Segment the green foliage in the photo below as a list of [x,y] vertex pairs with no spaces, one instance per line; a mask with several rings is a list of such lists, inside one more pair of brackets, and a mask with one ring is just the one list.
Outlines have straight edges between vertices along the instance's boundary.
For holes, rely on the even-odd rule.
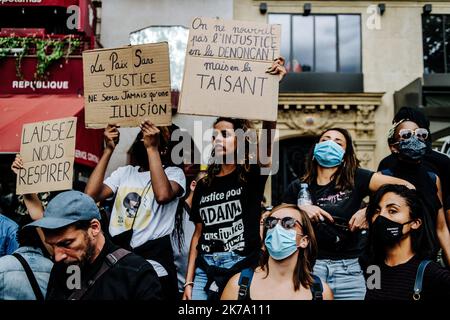
[[[34,79],[42,79],[48,76],[48,68],[55,62],[63,57],[67,60],[69,55],[71,54],[80,47],[81,43],[80,39],[77,39],[72,36],[61,39],[57,39],[30,37],[0,37],[0,60],[9,55],[14,55],[16,58],[16,74],[19,79],[23,79],[23,76],[21,63],[24,56],[31,53],[33,48],[35,49],[37,58],[36,72],[34,75]],[[22,50],[12,53],[10,49],[22,49]]]

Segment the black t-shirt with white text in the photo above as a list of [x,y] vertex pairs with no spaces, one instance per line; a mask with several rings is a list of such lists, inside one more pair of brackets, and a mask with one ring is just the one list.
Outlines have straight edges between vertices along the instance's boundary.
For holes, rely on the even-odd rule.
[[[321,186],[315,182],[309,185],[309,190],[313,203],[333,216],[340,225],[347,225],[351,217],[360,209],[362,201],[370,193],[369,186],[373,172],[368,170],[357,168],[355,174],[355,182],[352,190],[347,190],[339,191],[335,189],[335,181],[332,181],[326,185]],[[366,230],[360,230],[353,232],[342,231],[342,228],[337,228],[322,223],[320,224],[314,224],[314,228],[319,250],[318,259],[348,259],[360,257],[363,253],[367,240],[368,235]],[[300,190],[301,181],[297,179],[289,185],[283,199],[283,203],[297,204],[298,194]],[[341,237],[338,242],[335,237]],[[337,233],[333,232],[337,229]]]
[[202,234],[197,248],[200,253],[229,252],[235,252],[241,255],[246,256],[260,247],[259,223],[261,215],[261,206],[267,175],[262,175],[259,166],[252,165],[246,176],[245,182],[240,179],[238,168],[228,175],[215,177],[209,186],[204,178],[199,181],[194,192],[191,213],[191,220],[195,223],[203,223]]

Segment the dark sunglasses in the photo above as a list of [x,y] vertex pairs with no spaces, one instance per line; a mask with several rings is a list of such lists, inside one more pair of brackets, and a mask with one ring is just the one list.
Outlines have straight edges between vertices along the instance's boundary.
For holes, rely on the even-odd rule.
[[270,217],[265,218],[264,222],[264,226],[268,229],[273,229],[278,223],[280,221],[283,228],[287,229],[291,229],[294,228],[296,223],[298,223],[300,227],[302,227],[301,223],[297,220],[291,217],[277,218],[269,216]]
[[427,129],[423,128],[418,128],[414,130],[408,129],[402,129],[399,131],[399,135],[401,139],[405,140],[411,138],[413,134],[419,139],[425,141],[428,137],[429,133]]

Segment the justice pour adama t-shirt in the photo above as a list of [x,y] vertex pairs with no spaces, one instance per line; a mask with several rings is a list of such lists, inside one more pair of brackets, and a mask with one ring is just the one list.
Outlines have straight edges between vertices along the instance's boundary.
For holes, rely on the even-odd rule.
[[261,206],[267,175],[261,175],[260,166],[252,165],[246,176],[245,182],[240,179],[238,169],[225,176],[215,177],[209,186],[204,178],[198,182],[194,194],[191,212],[191,221],[203,224],[203,231],[197,248],[200,253],[229,252],[235,252],[243,256],[247,255],[260,247],[259,223],[261,215]]
[[[359,210],[363,199],[370,194],[369,186],[371,178],[374,172],[359,168],[355,171],[355,183],[353,189],[339,191],[335,189],[335,182],[333,181],[323,186],[314,183],[308,187],[313,200],[313,204],[318,206],[333,216],[340,218],[340,220],[347,224],[352,216]],[[366,230],[359,230],[353,233],[348,233],[348,239],[342,247],[336,246],[327,239],[330,239],[329,235],[325,233],[323,228],[318,228],[317,224],[313,224],[319,248],[318,259],[345,259],[358,258],[363,253],[365,245],[367,241],[367,234]],[[289,185],[283,199],[283,203],[297,204],[297,200],[300,189],[301,180],[297,179]]]

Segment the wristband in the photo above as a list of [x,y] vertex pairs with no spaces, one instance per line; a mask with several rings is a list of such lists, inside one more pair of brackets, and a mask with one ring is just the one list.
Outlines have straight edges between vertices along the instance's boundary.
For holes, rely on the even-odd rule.
[[184,284],[183,287],[185,288],[190,285],[193,285],[195,283],[193,282],[188,282]]

